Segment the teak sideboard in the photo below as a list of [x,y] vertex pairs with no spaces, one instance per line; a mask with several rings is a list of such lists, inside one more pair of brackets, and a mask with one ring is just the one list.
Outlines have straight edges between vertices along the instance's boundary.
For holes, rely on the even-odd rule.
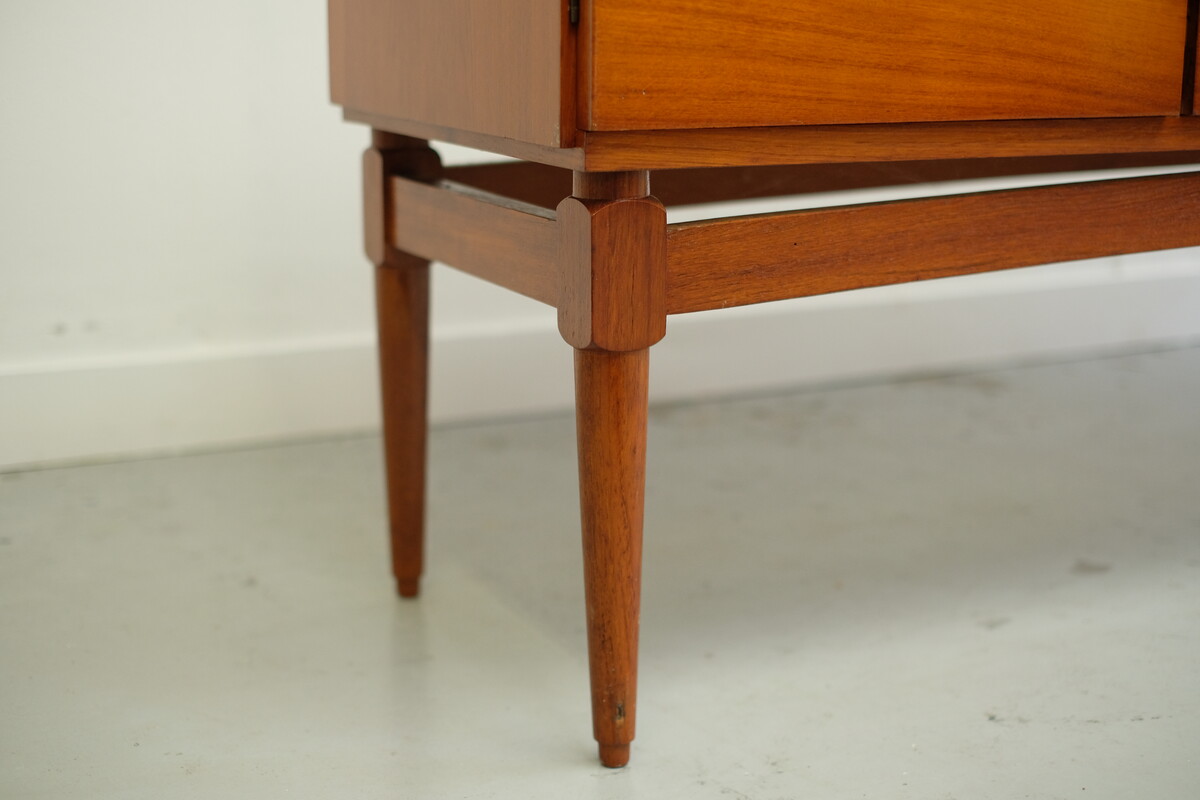
[[[556,307],[562,336],[574,349],[583,551],[594,733],[604,765],[624,766],[634,734],[649,348],[664,336],[669,315],[895,283],[1118,254],[1200,245],[1200,171],[668,224],[664,206],[848,188],[1127,166],[1200,163],[1196,59],[1198,0],[1029,0],[888,2],[881,0],[329,0],[331,94],[348,119],[374,129],[365,157],[365,242],[375,269],[393,567],[400,595],[417,595],[423,551],[429,262],[443,262]],[[428,139],[461,144],[519,159],[496,165],[443,168]]]

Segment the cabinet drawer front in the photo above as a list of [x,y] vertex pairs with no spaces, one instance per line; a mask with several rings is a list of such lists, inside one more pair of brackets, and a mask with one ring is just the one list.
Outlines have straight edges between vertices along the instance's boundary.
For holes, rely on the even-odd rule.
[[949,0],[741,0],[591,0],[581,28],[582,128],[593,130],[619,130],[920,121],[1174,115],[1179,114],[1187,21],[1187,0],[996,0],[987,4]]

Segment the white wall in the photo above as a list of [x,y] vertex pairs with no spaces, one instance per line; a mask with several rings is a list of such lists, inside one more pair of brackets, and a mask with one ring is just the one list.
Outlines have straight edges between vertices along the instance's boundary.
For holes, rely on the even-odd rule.
[[[376,425],[370,269],[361,255],[358,158],[368,136],[327,102],[323,0],[211,0],[200,5],[123,0],[11,0],[0,4],[0,467],[368,429]],[[678,397],[1015,359],[1191,339],[1200,336],[1200,250],[1187,250],[908,286],[673,320],[667,342],[656,348],[655,391],[658,397]],[[565,408],[570,396],[569,351],[557,336],[552,310],[443,268],[435,278],[433,415],[442,420]],[[450,148],[448,161],[471,158]]]

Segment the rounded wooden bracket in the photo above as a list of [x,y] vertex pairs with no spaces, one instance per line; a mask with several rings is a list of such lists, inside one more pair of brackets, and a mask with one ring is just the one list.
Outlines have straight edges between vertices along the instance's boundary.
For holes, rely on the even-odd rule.
[[[423,140],[374,130],[372,138],[372,146],[363,153],[363,167],[364,248],[369,261],[378,266],[404,266],[410,259],[390,246],[391,237],[389,228],[391,219],[388,197],[388,179],[392,176],[401,176],[424,182],[435,182],[442,174],[440,156]],[[413,265],[420,266],[427,262],[417,259]]]
[[569,197],[561,202],[556,210],[560,233],[561,286],[558,307],[559,330],[565,340],[575,348],[623,352],[644,349],[664,338],[666,327],[666,208],[654,197],[609,200],[594,200]]

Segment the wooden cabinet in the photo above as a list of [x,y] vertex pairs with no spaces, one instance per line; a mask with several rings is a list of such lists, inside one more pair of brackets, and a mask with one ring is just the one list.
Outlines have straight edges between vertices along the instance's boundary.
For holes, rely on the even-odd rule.
[[882,0],[580,0],[576,11],[571,0],[330,0],[332,98],[354,115],[396,120],[548,147],[573,147],[582,133],[911,122],[1152,117],[1178,116],[1191,94],[1195,27],[1188,0],[998,0],[985,4],[947,0],[899,3]]
[[[594,731],[603,764],[626,764],[634,734],[649,349],[665,334],[667,316],[888,284],[1118,254],[1200,245],[1200,168],[1175,174],[668,224],[665,205],[964,178],[1156,164],[1200,164],[1200,116],[1194,115],[1198,0],[668,0],[329,0],[332,91],[345,116],[375,129],[365,166],[366,249],[376,271],[393,572],[401,595],[416,596],[423,565],[425,406],[430,261],[443,262],[556,307],[560,333],[575,355],[582,536]],[[442,168],[427,138],[464,144],[521,159],[497,165]]]

